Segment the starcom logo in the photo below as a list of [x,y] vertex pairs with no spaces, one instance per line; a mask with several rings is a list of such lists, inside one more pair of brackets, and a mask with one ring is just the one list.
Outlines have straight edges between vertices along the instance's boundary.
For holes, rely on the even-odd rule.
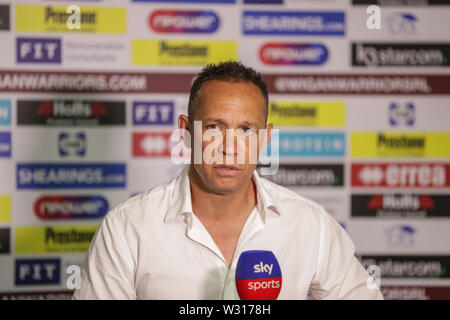
[[60,195],[62,196],[43,196],[37,199],[34,205],[34,211],[37,217],[42,220],[53,220],[76,219],[93,219],[102,218],[107,212],[109,208],[107,200],[102,196],[97,195],[87,196],[82,195],[74,196]]
[[260,58],[263,63],[270,65],[322,65],[328,60],[328,50],[325,45],[318,43],[267,43],[260,48]]
[[389,187],[393,188],[416,187],[442,188],[446,187],[450,187],[450,164],[446,163],[430,163],[426,162],[418,163],[380,163],[364,163],[352,164],[351,171],[352,186],[369,187]]
[[149,17],[150,28],[159,33],[214,33],[219,28],[220,20],[216,13],[212,11],[194,11],[182,10],[184,11],[176,10],[155,10]]

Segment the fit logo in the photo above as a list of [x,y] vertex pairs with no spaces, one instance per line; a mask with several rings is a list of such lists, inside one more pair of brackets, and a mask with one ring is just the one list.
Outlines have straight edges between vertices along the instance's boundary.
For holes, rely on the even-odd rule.
[[133,125],[173,125],[174,121],[174,103],[169,101],[139,101],[133,103]]
[[17,54],[17,63],[61,63],[61,40],[57,38],[17,38],[17,46],[16,50]]
[[15,285],[44,285],[59,284],[60,280],[60,259],[21,259],[15,261]]

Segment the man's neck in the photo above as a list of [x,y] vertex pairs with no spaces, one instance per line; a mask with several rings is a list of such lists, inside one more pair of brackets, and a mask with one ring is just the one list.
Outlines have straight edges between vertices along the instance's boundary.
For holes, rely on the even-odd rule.
[[194,168],[191,166],[189,170],[189,176],[191,188],[192,202],[193,211],[200,218],[217,221],[240,218],[246,218],[255,206],[257,202],[256,189],[253,179],[251,179],[238,190],[234,192],[225,194],[218,194],[205,189],[202,185],[200,179],[197,175]]

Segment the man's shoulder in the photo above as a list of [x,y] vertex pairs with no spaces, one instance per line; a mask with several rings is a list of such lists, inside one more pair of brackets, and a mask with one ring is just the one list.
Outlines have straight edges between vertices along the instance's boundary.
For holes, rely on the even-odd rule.
[[173,194],[177,178],[169,182],[155,186],[141,193],[139,193],[120,203],[108,212],[107,216],[110,218],[143,218],[143,214],[147,216],[152,215],[164,214],[165,213],[170,202],[170,198]]

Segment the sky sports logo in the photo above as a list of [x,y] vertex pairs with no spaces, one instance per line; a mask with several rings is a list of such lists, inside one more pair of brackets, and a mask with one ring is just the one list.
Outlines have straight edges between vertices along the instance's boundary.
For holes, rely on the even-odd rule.
[[261,47],[259,54],[262,62],[268,65],[322,65],[328,60],[328,50],[326,46],[320,43],[267,43]]
[[174,125],[174,101],[134,101],[133,104],[133,125]]
[[352,65],[360,67],[413,66],[422,67],[433,66],[446,67],[450,66],[450,43],[352,43]]
[[81,163],[77,164],[71,163],[64,164],[60,163],[17,163],[17,175],[16,177],[17,189],[37,189],[80,188],[125,188],[126,184],[126,165],[121,163]]
[[274,175],[265,176],[265,178],[277,184],[289,187],[325,187],[344,186],[344,166],[341,164],[280,164],[277,173]]
[[319,12],[311,11],[244,11],[242,21],[243,34],[248,35],[289,35],[293,36],[306,35],[314,35],[341,36],[345,36],[345,13],[341,11],[323,11]]
[[351,196],[351,213],[352,217],[368,217],[391,218],[411,218],[444,217],[449,217],[450,213],[448,209],[450,206],[450,195],[407,193],[387,193],[383,194],[366,195],[356,194]]
[[11,133],[9,132],[0,132],[0,158],[3,157],[11,157]]
[[67,195],[61,195],[59,196],[43,196],[37,199],[34,205],[34,212],[37,217],[42,220],[54,220],[77,219],[95,219],[102,218],[107,212],[109,208],[108,202],[103,196],[97,195],[88,195],[90,196],[82,195],[73,196]]
[[17,105],[17,123],[20,125],[37,125],[60,126],[86,126],[109,125],[125,125],[125,102],[119,101],[99,101],[77,100],[18,100]]
[[60,283],[60,279],[61,263],[60,259],[16,259],[15,264],[15,286],[26,285],[57,285]]
[[214,33],[219,28],[220,22],[218,15],[212,11],[193,11],[182,10],[184,11],[176,10],[155,10],[149,17],[150,28],[159,33],[202,33],[207,34]]
[[281,290],[282,284],[282,276],[279,264],[273,252],[261,250],[251,250],[242,252],[238,260],[235,279],[236,279],[236,288],[241,300],[276,300]]
[[61,39],[57,38],[16,38],[16,54],[17,52],[16,61],[19,63],[51,63],[60,64],[62,61],[61,55],[62,55],[61,43]]
[[[305,156],[312,157],[341,157],[345,156],[345,133],[341,132],[331,133],[325,133],[291,132],[279,132],[279,143],[275,142],[273,148],[278,148],[280,157],[301,157]],[[269,145],[265,152],[270,156],[272,149],[272,144]]]

